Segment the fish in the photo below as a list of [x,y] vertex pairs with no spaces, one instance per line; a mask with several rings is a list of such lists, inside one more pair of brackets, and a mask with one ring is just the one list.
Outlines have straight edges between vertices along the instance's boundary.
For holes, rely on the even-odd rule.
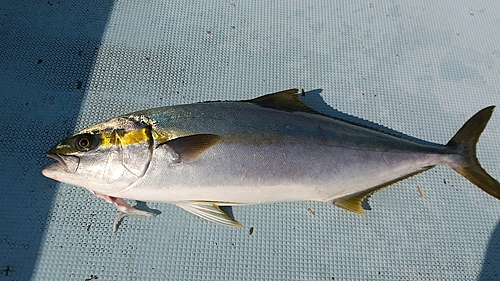
[[212,222],[231,227],[243,227],[228,211],[226,207],[242,205],[299,201],[312,201],[325,202],[357,214],[364,214],[363,200],[376,191],[402,180],[428,170],[437,165],[446,165],[495,198],[500,199],[500,183],[482,168],[476,156],[476,145],[493,112],[494,106],[486,107],[471,117],[445,145],[423,141],[321,113],[308,106],[299,98],[297,89],[291,89],[247,100],[237,101],[213,101],[156,108],[123,115],[89,127],[58,143],[46,153],[57,162],[42,167],[42,175],[54,180],[87,189],[97,196],[115,205],[119,212],[113,224],[113,233],[123,217],[131,215],[154,217],[155,213],[131,207],[124,199],[151,202],[171,203],[190,213]]

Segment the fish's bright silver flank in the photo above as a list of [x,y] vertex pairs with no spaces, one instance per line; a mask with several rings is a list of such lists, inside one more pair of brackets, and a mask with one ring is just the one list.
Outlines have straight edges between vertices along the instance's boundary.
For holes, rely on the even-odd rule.
[[58,161],[44,167],[41,173],[52,179],[85,188],[107,201],[116,205],[120,213],[115,220],[114,231],[119,220],[126,215],[155,216],[151,213],[131,207],[122,199],[131,199],[149,202],[168,202],[205,219],[228,226],[241,227],[239,223],[226,214],[219,206],[225,206],[306,200],[327,202],[356,213],[364,213],[361,203],[366,196],[381,188],[441,164],[449,166],[490,195],[500,199],[500,183],[489,175],[480,165],[476,157],[476,144],[493,111],[493,105],[481,110],[468,121],[445,146],[417,141],[333,118],[317,112],[304,104],[298,97],[296,88],[244,101],[208,102],[151,109],[121,116],[90,127],[59,143],[46,154]]

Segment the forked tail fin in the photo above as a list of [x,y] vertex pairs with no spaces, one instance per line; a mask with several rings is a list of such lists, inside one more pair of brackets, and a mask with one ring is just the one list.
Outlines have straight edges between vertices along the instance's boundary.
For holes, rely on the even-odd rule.
[[494,106],[490,106],[481,110],[468,120],[449,142],[448,142],[446,146],[454,150],[461,155],[461,161],[449,166],[466,178],[471,182],[489,194],[498,199],[500,199],[500,183],[486,172],[481,166],[476,156],[476,145],[479,139],[480,135],[483,131],[493,112]]

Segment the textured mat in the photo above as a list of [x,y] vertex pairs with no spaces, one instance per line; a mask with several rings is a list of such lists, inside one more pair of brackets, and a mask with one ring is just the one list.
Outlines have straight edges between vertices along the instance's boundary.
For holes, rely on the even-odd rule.
[[[246,227],[242,229],[226,228],[200,219],[169,204],[148,203],[148,207],[163,212],[154,219],[133,217],[124,219],[117,234],[110,232],[116,209],[81,188],[57,183],[42,176],[39,169],[52,161],[44,153],[59,140],[84,127],[124,113],[153,107],[210,100],[240,100],[294,87],[321,94],[326,104],[340,111],[428,141],[446,143],[467,119],[484,107],[500,103],[500,36],[499,32],[500,7],[496,1],[421,2],[417,1],[300,2],[223,2],[207,1],[199,2],[142,0],[57,2],[53,0],[33,2],[5,0],[0,3],[0,191],[0,280],[446,280],[500,280],[500,203],[448,168],[439,167],[375,193],[369,200],[372,210],[362,217],[330,205],[313,202],[303,202],[233,207],[234,216]],[[478,145],[478,157],[484,168],[500,180],[500,113],[496,110]],[[314,107],[334,112],[319,99],[306,97],[305,101]]]

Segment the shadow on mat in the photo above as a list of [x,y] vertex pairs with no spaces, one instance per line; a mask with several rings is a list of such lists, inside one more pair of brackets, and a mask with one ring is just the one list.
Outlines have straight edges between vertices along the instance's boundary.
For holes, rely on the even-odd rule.
[[30,280],[35,269],[39,253],[43,250],[41,242],[45,239],[44,234],[51,218],[50,212],[56,193],[57,183],[41,176],[41,166],[53,162],[45,156],[45,152],[58,140],[65,138],[73,131],[90,74],[92,70],[114,1],[104,0],[60,1],[26,1],[4,0],[0,6],[1,21],[0,34],[0,167],[0,280]]
[[481,281],[500,280],[500,221],[496,227],[490,238],[490,240],[487,247],[481,272],[479,275],[478,280]]

